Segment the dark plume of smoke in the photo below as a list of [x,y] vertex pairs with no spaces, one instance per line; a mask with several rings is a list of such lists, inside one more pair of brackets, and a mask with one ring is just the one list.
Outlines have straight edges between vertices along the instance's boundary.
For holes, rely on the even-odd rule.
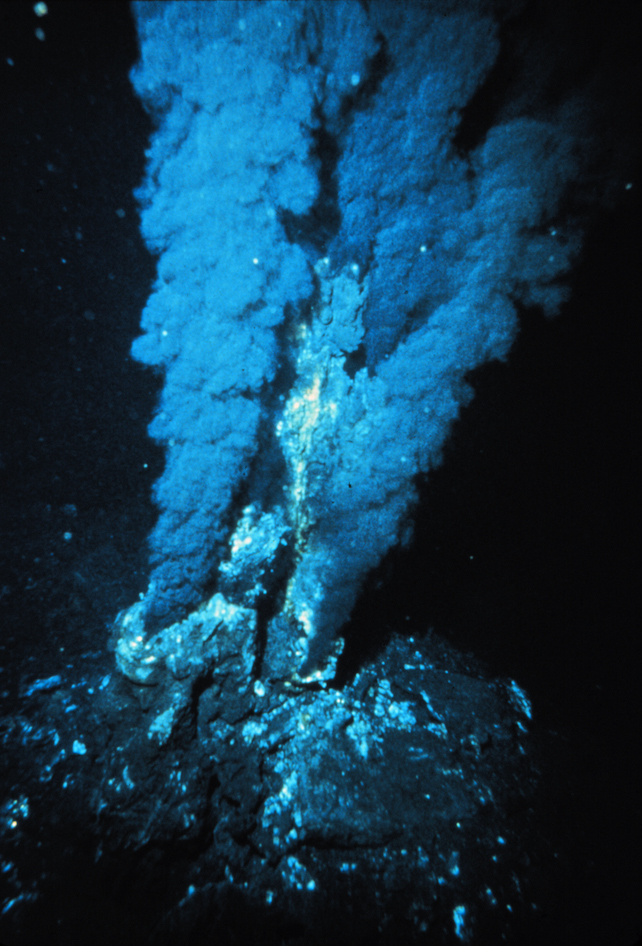
[[[286,602],[267,652],[299,639],[299,666],[321,660],[350,612],[364,578],[406,529],[416,497],[416,477],[436,465],[454,419],[473,394],[466,375],[489,359],[506,359],[517,330],[519,308],[534,305],[553,317],[568,295],[564,277],[578,255],[589,210],[624,193],[628,158],[617,106],[622,89],[608,35],[596,48],[594,30],[577,53],[559,55],[544,24],[528,19],[529,7],[477,2],[242,2],[134,3],[142,54],[131,81],[156,122],[140,193],[142,233],[158,262],[157,282],[142,316],[142,335],[134,342],[133,357],[162,371],[165,385],[149,434],[166,447],[166,469],[154,488],[160,516],[150,539],[152,574],[144,609],[148,627],[161,627],[186,615],[216,578],[244,506],[282,518],[291,536]],[[574,26],[561,15],[556,36],[570,36]],[[576,60],[571,83],[563,65],[570,54]]]

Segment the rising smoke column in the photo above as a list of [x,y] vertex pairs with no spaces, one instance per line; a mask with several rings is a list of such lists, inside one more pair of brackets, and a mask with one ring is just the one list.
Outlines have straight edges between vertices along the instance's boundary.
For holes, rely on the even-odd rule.
[[274,378],[277,359],[275,328],[284,320],[285,304],[295,305],[313,292],[310,274],[302,250],[288,242],[278,221],[278,212],[304,213],[312,204],[319,188],[311,154],[314,96],[298,40],[304,9],[286,10],[286,4],[245,9],[233,3],[180,3],[136,6],[143,60],[132,76],[135,88],[161,122],[151,142],[146,179],[140,191],[142,232],[150,249],[159,255],[158,278],[142,318],[143,335],[132,346],[135,359],[163,369],[165,382],[158,411],[150,427],[150,435],[167,447],[167,465],[153,496],[162,513],[150,539],[153,570],[147,613],[149,624],[167,624],[198,602],[200,591],[228,533],[230,507],[254,454],[262,413],[260,393]]
[[[285,603],[268,632],[268,664],[309,668],[323,659],[356,600],[363,578],[399,540],[416,500],[415,477],[436,465],[452,424],[472,393],[465,375],[488,360],[506,358],[517,329],[516,304],[538,305],[553,316],[566,296],[561,280],[581,246],[578,227],[559,219],[560,203],[592,153],[583,105],[575,100],[541,114],[506,113],[469,155],[458,154],[454,142],[463,109],[488,75],[499,53],[498,28],[483,3],[278,2],[135,4],[142,54],[132,82],[159,125],[152,139],[145,183],[140,190],[142,231],[149,248],[159,256],[157,281],[142,318],[143,335],[133,344],[134,358],[163,370],[166,384],[149,433],[167,448],[167,468],[154,489],[160,516],[150,540],[153,573],[145,604],[147,626],[158,627],[180,618],[200,600],[240,516],[239,499],[248,489],[266,513],[279,491],[261,485],[261,469],[280,470],[272,455],[282,454],[280,494],[295,541]],[[335,165],[323,158],[331,141]]]

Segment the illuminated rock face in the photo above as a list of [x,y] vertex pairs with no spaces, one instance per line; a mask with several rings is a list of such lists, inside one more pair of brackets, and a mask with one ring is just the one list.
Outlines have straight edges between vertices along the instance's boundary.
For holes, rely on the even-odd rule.
[[[447,943],[455,925],[468,933],[498,920],[501,930],[506,909],[505,873],[528,889],[528,872],[520,861],[527,839],[513,830],[515,807],[531,805],[537,780],[528,731],[532,710],[527,696],[515,682],[484,679],[477,668],[447,651],[431,634],[421,641],[395,639],[376,660],[365,664],[350,683],[337,690],[319,673],[281,681],[258,677],[253,670],[254,610],[234,608],[216,594],[207,607],[152,639],[152,651],[162,656],[164,669],[152,684],[137,679],[135,660],[123,668],[132,683],[111,687],[107,696],[118,701],[118,710],[106,714],[113,732],[88,811],[98,804],[104,843],[112,851],[140,852],[159,844],[179,854],[187,869],[179,872],[159,918],[160,927],[174,930],[189,922],[193,896],[204,916],[215,916],[216,929],[226,931],[242,916],[244,929],[257,927],[263,937],[271,923],[300,923],[310,944],[332,941],[347,943],[372,922],[406,929],[405,941],[418,944],[429,927],[436,941]],[[523,909],[511,886],[511,916]],[[507,823],[503,808],[507,803],[512,813]],[[480,902],[480,884],[490,893]]]

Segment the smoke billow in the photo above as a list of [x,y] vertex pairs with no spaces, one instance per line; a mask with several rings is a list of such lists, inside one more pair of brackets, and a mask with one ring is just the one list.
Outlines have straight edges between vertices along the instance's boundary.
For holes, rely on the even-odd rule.
[[[487,126],[464,138],[468,109],[501,58],[500,21],[489,3],[281,2],[183,3],[134,3],[141,49],[132,84],[157,122],[140,193],[142,234],[158,260],[157,282],[142,316],[143,333],[133,346],[134,358],[163,371],[164,388],[149,434],[166,447],[166,469],[154,488],[160,515],[150,539],[152,576],[144,607],[148,627],[164,627],[196,606],[228,556],[230,539],[243,515],[276,517],[291,538],[283,604],[268,633],[267,652],[273,665],[310,666],[324,657],[355,602],[362,580],[406,529],[416,496],[416,477],[434,466],[459,410],[473,396],[467,373],[489,360],[506,358],[517,330],[519,307],[537,306],[554,316],[567,295],[563,279],[580,250],[582,217],[574,192],[590,178],[592,193],[608,191],[591,177],[609,145],[600,150],[601,119],[590,95],[574,89],[565,99],[521,86],[497,108]],[[550,86],[553,64],[543,62],[541,72]],[[536,56],[523,55],[532,79]]]

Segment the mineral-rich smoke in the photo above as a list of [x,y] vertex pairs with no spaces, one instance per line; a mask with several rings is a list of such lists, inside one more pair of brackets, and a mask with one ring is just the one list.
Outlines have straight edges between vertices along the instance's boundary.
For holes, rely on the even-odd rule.
[[[206,585],[234,588],[233,572],[247,603],[257,599],[248,587],[273,567],[277,550],[289,550],[281,568],[281,604],[268,629],[266,660],[276,670],[310,669],[324,658],[351,610],[364,577],[408,527],[418,474],[434,466],[460,408],[473,395],[466,374],[490,359],[505,359],[515,335],[519,305],[536,305],[555,315],[566,295],[562,278],[579,252],[581,220],[567,196],[600,162],[599,117],[590,96],[575,94],[564,101],[522,89],[493,116],[492,127],[464,135],[463,111],[487,78],[500,54],[499,29],[490,3],[229,2],[134,4],[142,55],[132,77],[135,89],[156,119],[145,182],[139,191],[143,236],[158,258],[158,278],[142,318],[143,334],[132,347],[135,359],[162,369],[166,383],[149,433],[166,447],[167,466],[154,491],[160,515],[151,539],[153,573],[144,606],[146,627],[159,628],[181,618],[202,599]],[[260,541],[264,550],[251,577],[233,564],[238,552]]]

